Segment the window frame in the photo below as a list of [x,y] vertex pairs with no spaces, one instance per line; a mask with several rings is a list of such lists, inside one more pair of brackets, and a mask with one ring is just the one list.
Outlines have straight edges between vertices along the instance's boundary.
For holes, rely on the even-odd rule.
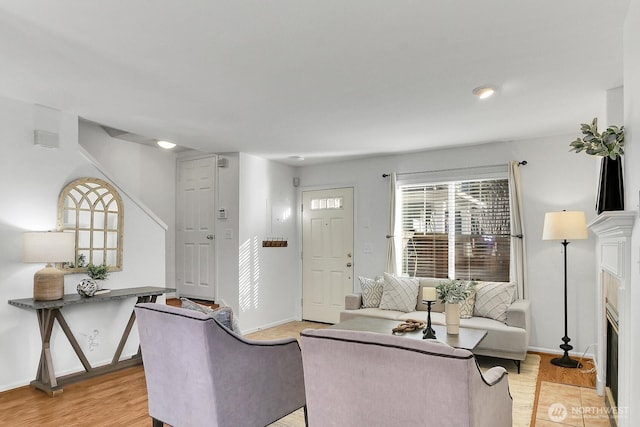
[[[511,227],[511,195],[509,189],[510,184],[506,165],[496,165],[483,167],[454,169],[438,171],[407,174],[396,181],[396,188],[395,223],[394,230],[396,248],[399,255],[396,259],[396,271],[405,276],[410,274],[408,261],[409,257],[405,251],[409,239],[413,239],[416,235],[410,236],[406,235],[403,226],[404,215],[403,200],[403,189],[410,187],[432,187],[472,181],[501,180],[506,184],[506,190],[502,194],[507,196],[507,208],[509,232],[500,236],[507,239],[508,246],[501,256],[507,256],[508,263],[506,269],[502,267],[502,276],[496,276],[490,281],[497,281],[498,277],[502,280],[511,281],[512,268]],[[425,230],[421,235],[423,239],[433,238],[433,256],[442,258],[444,254],[437,252],[445,247],[447,262],[445,269],[447,273],[447,279],[461,278],[466,280],[466,277],[455,277],[456,273],[455,251],[457,251],[455,242],[456,236],[467,236],[456,232],[455,217],[445,214],[443,221],[449,225],[448,229],[443,233],[433,232],[429,233]],[[437,278],[442,278],[442,268],[438,268],[437,262],[433,261],[432,271]],[[436,242],[437,239],[449,241],[445,246]],[[426,277],[418,273],[417,266],[414,270],[417,277]],[[482,237],[482,233],[472,234],[468,235]],[[458,237],[458,246],[461,241]]]

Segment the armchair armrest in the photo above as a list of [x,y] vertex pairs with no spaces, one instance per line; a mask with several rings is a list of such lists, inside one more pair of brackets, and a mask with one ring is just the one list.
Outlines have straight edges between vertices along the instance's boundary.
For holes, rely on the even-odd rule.
[[501,366],[495,366],[486,371],[482,376],[484,381],[487,385],[492,386],[500,381],[500,380],[508,374],[505,368]]
[[508,307],[506,312],[507,318],[506,323],[508,326],[517,327],[530,331],[530,301],[521,299],[515,301]]
[[347,294],[345,297],[345,309],[348,310],[356,310],[361,308],[362,304],[362,294],[360,293],[357,293],[353,294]]

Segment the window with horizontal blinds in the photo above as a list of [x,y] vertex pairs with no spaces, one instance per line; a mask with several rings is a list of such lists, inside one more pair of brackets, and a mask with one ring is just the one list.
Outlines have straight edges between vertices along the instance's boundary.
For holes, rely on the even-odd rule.
[[457,181],[433,184],[417,184],[399,185],[397,193],[400,215],[397,215],[402,234],[402,261],[401,270],[403,274],[413,277],[454,278],[458,279],[492,281],[509,281],[510,233],[510,217],[508,180],[504,178]]

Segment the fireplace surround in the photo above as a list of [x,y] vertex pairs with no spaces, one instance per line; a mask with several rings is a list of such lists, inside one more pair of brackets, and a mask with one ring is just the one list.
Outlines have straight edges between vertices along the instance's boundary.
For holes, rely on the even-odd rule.
[[[599,395],[603,395],[613,414],[631,407],[629,400],[631,393],[631,347],[630,343],[632,326],[630,322],[631,306],[630,296],[631,276],[631,237],[637,211],[605,211],[589,224],[589,228],[593,231],[597,238],[596,249],[596,339],[597,345],[595,359],[597,370],[596,386]],[[613,416],[612,420],[619,426],[628,426],[625,417]]]

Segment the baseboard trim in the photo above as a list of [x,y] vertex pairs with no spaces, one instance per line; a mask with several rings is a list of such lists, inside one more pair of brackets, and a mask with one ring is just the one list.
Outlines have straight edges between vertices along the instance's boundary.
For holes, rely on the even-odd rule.
[[257,332],[274,327],[278,326],[295,321],[298,319],[292,317],[292,318],[285,319],[267,324],[254,328],[253,328],[246,330],[242,330],[242,334],[244,335],[252,333]]
[[[528,351],[540,353],[555,354],[561,355],[564,353],[560,350],[556,349],[551,349],[539,347],[533,347],[528,347]],[[580,359],[580,358],[587,359],[595,360],[593,353],[583,353],[572,351],[568,353],[573,357]]]

